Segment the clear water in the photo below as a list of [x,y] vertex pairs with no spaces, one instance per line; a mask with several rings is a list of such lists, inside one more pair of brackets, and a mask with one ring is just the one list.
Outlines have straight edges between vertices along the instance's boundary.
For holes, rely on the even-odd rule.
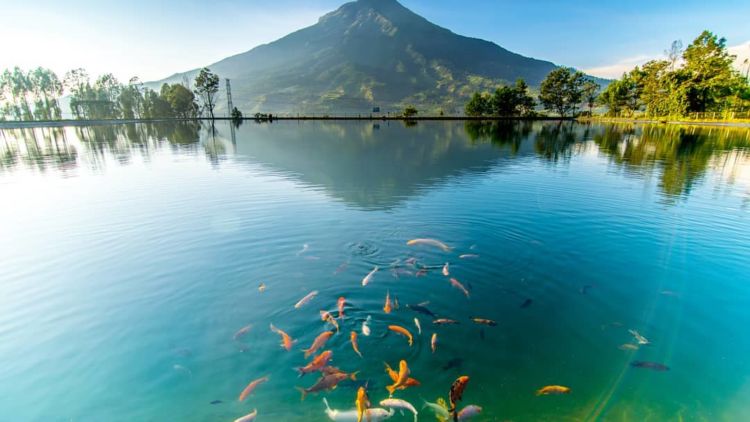
[[[750,421],[750,130],[663,126],[586,126],[567,123],[465,124],[461,122],[423,122],[406,128],[401,122],[286,122],[269,124],[219,125],[215,132],[193,125],[139,125],[0,131],[0,421],[97,421],[232,420],[258,408],[258,420],[326,421],[322,396],[336,409],[353,409],[356,386],[343,384],[330,393],[309,396],[302,403],[295,386],[312,386],[315,375],[298,379],[292,368],[305,364],[302,352],[324,328],[318,310],[334,310],[337,297],[345,296],[348,303],[341,333],[328,342],[335,364],[367,381],[372,402],[386,398],[384,360],[395,366],[404,358],[421,385],[396,394],[421,409],[423,400],[447,396],[450,384],[459,374],[472,377],[462,402],[485,408],[478,420]],[[403,305],[423,302],[438,315],[459,320],[461,325],[438,327]],[[370,314],[373,335],[358,337],[364,360],[353,353],[348,335]],[[410,257],[435,268],[424,277],[391,271]],[[454,248],[453,252],[405,245],[410,238],[436,237]],[[449,284],[438,268],[444,263],[472,291],[469,300]],[[570,386],[570,395],[536,397],[535,390],[550,383]],[[247,383],[266,374],[271,378],[243,403],[236,399]],[[271,322],[299,341],[291,352],[281,350]],[[618,348],[634,340],[627,330],[635,329],[652,342],[634,351]],[[399,323],[415,334],[414,348],[385,327]],[[666,373],[629,366],[635,360],[658,362],[671,367]],[[387,316],[382,310],[387,290],[401,307]],[[292,306],[312,289],[321,293],[298,310]],[[475,326],[469,316],[495,319],[497,327]],[[232,340],[234,332],[251,323],[254,328],[240,342]],[[366,288],[360,281],[376,264],[382,268]],[[438,332],[438,352],[431,354],[428,337]],[[412,318],[419,317],[424,332],[418,337]],[[478,260],[459,259],[459,254],[478,254]],[[425,408],[419,420],[436,420]],[[397,413],[391,421],[413,420]]]

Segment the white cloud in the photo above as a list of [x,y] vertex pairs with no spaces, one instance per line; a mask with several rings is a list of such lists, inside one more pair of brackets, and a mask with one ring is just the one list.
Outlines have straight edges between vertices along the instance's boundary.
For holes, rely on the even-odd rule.
[[[656,54],[652,55],[642,55],[623,59],[615,63],[584,69],[584,72],[591,75],[604,78],[613,79],[619,78],[626,72],[651,60],[664,59],[664,54]],[[747,69],[747,64],[743,64],[745,59],[750,60],[750,41],[737,45],[728,47],[729,53],[738,56],[735,64],[737,68],[743,71]]]

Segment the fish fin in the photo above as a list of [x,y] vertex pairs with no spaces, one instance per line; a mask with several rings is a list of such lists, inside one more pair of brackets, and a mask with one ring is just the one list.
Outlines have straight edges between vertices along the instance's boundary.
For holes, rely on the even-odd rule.
[[404,416],[404,413],[402,409],[399,410],[401,416]]
[[357,374],[361,371],[357,371],[353,373],[351,373],[349,378],[353,381],[355,381],[358,379],[356,378]]
[[325,404],[326,408],[327,411],[331,411],[331,409],[328,402],[326,398],[324,396],[323,400],[324,404]]
[[394,387],[396,386],[386,386],[387,391],[389,392],[390,396],[393,396],[394,393],[396,388]]
[[[294,388],[301,392],[301,401],[304,401],[306,397],[307,393],[304,388],[300,387],[296,387]],[[326,407],[328,407],[328,403],[326,401]],[[325,402],[325,399],[324,400]]]
[[304,376],[305,374],[303,367],[297,367],[293,369],[298,372],[298,378],[300,378]]

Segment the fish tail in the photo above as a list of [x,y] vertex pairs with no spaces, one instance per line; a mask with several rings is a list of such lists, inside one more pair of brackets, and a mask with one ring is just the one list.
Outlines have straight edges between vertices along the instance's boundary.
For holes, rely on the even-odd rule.
[[300,378],[305,375],[304,368],[302,367],[297,367],[293,369],[298,372],[298,378]]
[[[300,387],[296,387],[294,388],[301,392],[301,401],[304,401],[306,397],[307,393],[307,392],[304,388]],[[324,399],[327,409],[328,408],[328,404],[326,400]]]
[[310,356],[311,352],[310,350],[312,349],[302,349],[302,350],[304,353],[304,358],[306,359]]
[[356,378],[357,374],[361,371],[357,371],[353,373],[351,373],[349,378],[353,381],[355,381],[358,379]]
[[394,394],[396,388],[395,385],[388,385],[390,386],[386,386],[387,391],[388,391],[391,396]]

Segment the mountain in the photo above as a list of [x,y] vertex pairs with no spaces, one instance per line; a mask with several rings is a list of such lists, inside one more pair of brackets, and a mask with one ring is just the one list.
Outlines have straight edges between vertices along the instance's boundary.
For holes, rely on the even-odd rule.
[[[231,79],[233,102],[246,114],[258,112],[316,113],[369,113],[373,106],[379,106],[383,111],[401,109],[404,105],[413,104],[422,110],[460,112],[468,97],[476,90],[492,90],[502,83],[524,78],[530,86],[537,87],[556,64],[523,56],[509,51],[491,42],[459,35],[432,23],[393,0],[357,0],[321,17],[317,23],[272,42],[207,66],[223,78]],[[192,80],[197,73],[197,69],[175,75],[154,84]]]

